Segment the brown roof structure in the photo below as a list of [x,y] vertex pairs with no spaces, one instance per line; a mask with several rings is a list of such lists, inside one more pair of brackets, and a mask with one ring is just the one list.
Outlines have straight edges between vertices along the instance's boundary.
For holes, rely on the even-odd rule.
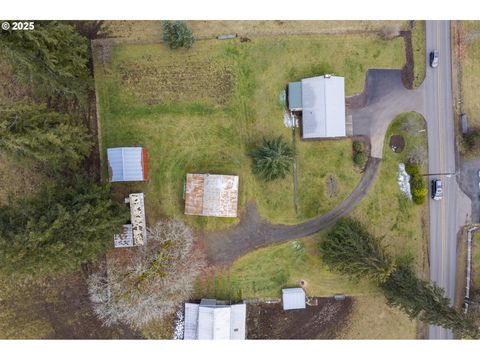
[[238,193],[238,176],[230,175],[196,174],[187,174],[185,190],[185,214],[192,215],[226,217],[237,217]]

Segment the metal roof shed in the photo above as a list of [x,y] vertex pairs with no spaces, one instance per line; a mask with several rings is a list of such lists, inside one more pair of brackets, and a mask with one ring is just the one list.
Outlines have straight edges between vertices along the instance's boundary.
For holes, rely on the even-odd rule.
[[302,103],[303,107],[302,114],[302,138],[309,139],[331,137],[342,137],[346,136],[346,122],[345,101],[344,78],[328,75],[315,77],[302,80]]
[[192,215],[226,217],[237,217],[238,193],[238,186],[239,180],[238,176],[230,175],[196,174],[187,174],[185,189],[185,214]]
[[302,288],[287,288],[282,290],[282,294],[283,310],[301,309],[306,309],[305,293]]
[[120,147],[118,148],[111,148],[107,149],[108,166],[109,174],[109,178],[111,182],[138,181],[144,181],[148,180],[148,154],[145,148],[139,147]]

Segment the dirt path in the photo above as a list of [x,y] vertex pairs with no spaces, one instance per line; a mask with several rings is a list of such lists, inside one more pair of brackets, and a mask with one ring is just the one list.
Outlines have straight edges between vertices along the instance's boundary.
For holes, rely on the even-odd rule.
[[209,263],[216,265],[227,265],[233,262],[237,258],[256,248],[297,238],[305,237],[313,234],[332,225],[338,220],[350,213],[368,191],[374,181],[380,167],[381,159],[377,158],[370,158],[365,169],[363,177],[348,198],[330,212],[312,219],[301,224],[295,225],[271,224],[259,216],[255,203],[253,202],[248,203],[240,222],[237,226],[231,229],[224,231],[208,233],[205,236],[205,246]]

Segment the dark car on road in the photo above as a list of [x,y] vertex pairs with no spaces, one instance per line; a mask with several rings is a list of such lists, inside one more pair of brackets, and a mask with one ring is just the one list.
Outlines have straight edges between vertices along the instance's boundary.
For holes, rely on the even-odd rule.
[[441,180],[437,179],[433,179],[435,180],[432,180],[432,189],[431,193],[433,201],[434,200],[441,200],[443,196],[442,184]]
[[436,68],[438,66],[439,60],[439,52],[437,50],[433,50],[435,51],[430,52],[430,65],[432,68]]

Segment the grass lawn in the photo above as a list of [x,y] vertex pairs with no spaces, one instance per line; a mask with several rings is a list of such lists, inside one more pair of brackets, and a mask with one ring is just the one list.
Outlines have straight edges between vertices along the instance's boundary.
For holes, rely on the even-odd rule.
[[316,236],[267,247],[252,252],[235,261],[226,274],[222,271],[224,275],[216,274],[213,280],[211,278],[209,284],[202,283],[197,292],[202,296],[214,295],[219,298],[226,297],[236,297],[240,288],[242,296],[247,299],[251,298],[260,299],[281,297],[281,288],[291,286],[296,287],[300,286],[300,281],[304,280],[307,295],[314,296],[331,296],[337,293],[352,295],[364,294],[377,291],[371,283],[353,281],[344,276],[330,272],[322,262],[318,249],[318,240],[326,234],[322,232]]
[[387,305],[383,294],[372,294],[363,296],[356,297],[353,306],[353,311],[349,319],[348,326],[340,336],[339,338],[344,339],[415,339],[417,335],[417,324],[415,320],[410,320],[406,314],[397,308],[393,308]]
[[415,21],[415,24],[412,30],[412,43],[414,59],[414,76],[413,87],[415,88],[421,85],[425,78],[426,70],[426,52],[425,48],[426,44],[425,21]]
[[480,29],[480,21],[462,21],[461,24],[465,38],[462,40],[466,43],[465,51],[462,55],[461,60],[461,66],[462,70],[461,75],[461,87],[463,104],[462,108],[468,117],[469,127],[474,128],[480,128],[480,103],[478,100],[478,90],[480,86],[480,63],[478,60],[480,57],[480,36],[478,36]]
[[[403,255],[408,254],[414,257],[417,271],[427,277],[427,223],[428,209],[427,205],[416,205],[402,194],[397,183],[398,169],[399,163],[405,163],[413,149],[420,149],[427,160],[427,139],[425,130],[425,123],[422,117],[414,113],[405,113],[398,116],[391,124],[386,134],[384,146],[384,154],[379,173],[377,179],[367,195],[352,213],[354,217],[366,224],[369,230],[377,236],[382,237],[392,253],[396,255]],[[405,149],[400,153],[396,153],[390,148],[389,143],[391,135],[401,135],[405,140]],[[404,128],[404,122],[412,123],[411,129],[407,132]],[[426,160],[422,166],[422,172],[426,172],[427,166]]]
[[[252,37],[264,35],[301,34],[309,35],[316,34],[367,33],[379,32],[384,26],[398,25],[403,29],[407,29],[408,21],[386,21],[348,20],[344,21],[338,20],[333,21],[311,20],[294,21],[284,20],[271,21],[265,20],[220,20],[216,21],[212,20],[205,21],[195,20],[185,21],[192,30],[194,35],[197,39],[214,38],[219,35],[224,34],[238,34],[238,36],[247,36]],[[130,42],[159,42],[162,38],[161,21],[105,21],[103,28],[110,36],[117,37]]]
[[474,232],[473,252],[472,261],[472,266],[473,282],[475,289],[480,289],[480,233],[476,232]]
[[[149,183],[114,186],[114,190],[121,193],[131,190],[143,190],[146,194],[147,215],[151,221],[163,216],[183,218],[192,225],[208,230],[229,227],[238,220],[216,218],[188,217],[183,216],[183,184],[186,172],[204,172],[240,175],[239,211],[251,198],[257,202],[261,215],[276,223],[295,223],[327,211],[343,200],[352,190],[361,177],[352,164],[350,139],[332,141],[298,142],[298,183],[299,213],[294,213],[292,177],[267,184],[252,175],[248,151],[264,137],[283,135],[287,139],[291,139],[291,131],[283,126],[283,107],[280,98],[286,84],[291,81],[328,72],[344,76],[346,80],[346,94],[351,95],[363,90],[366,69],[373,67],[401,68],[404,59],[402,38],[383,42],[376,35],[363,35],[264,37],[254,39],[250,42],[206,40],[196,42],[192,49],[172,51],[162,45],[124,45],[113,48],[104,66],[96,55],[96,82],[99,98],[103,159],[107,147],[140,145],[148,148],[150,159],[150,179]],[[327,185],[332,175],[337,188],[333,195]]]
[[[384,237],[384,241],[394,255],[410,255],[414,257],[418,271],[426,276],[427,246],[425,229],[427,205],[416,205],[402,194],[397,183],[398,164],[405,161],[414,149],[424,150],[425,160],[422,171],[426,170],[427,143],[424,120],[421,116],[414,113],[405,113],[398,116],[391,124],[387,132],[384,148],[384,154],[379,175],[370,191],[353,212],[353,216],[366,224],[369,230],[377,236]],[[257,250],[240,258],[230,267],[228,276],[219,278],[216,284],[203,284],[200,290],[211,289],[231,289],[230,294],[227,290],[216,295],[234,296],[240,288],[244,298],[256,298],[279,297],[282,287],[292,285],[298,286],[301,280],[305,280],[307,290],[311,296],[330,296],[336,293],[345,293],[351,295],[368,294],[376,291],[375,286],[367,282],[356,283],[340,275],[329,272],[322,262],[316,244],[326,232],[321,232],[315,236]],[[389,147],[390,135],[402,135],[405,141],[404,151],[396,153]]]

